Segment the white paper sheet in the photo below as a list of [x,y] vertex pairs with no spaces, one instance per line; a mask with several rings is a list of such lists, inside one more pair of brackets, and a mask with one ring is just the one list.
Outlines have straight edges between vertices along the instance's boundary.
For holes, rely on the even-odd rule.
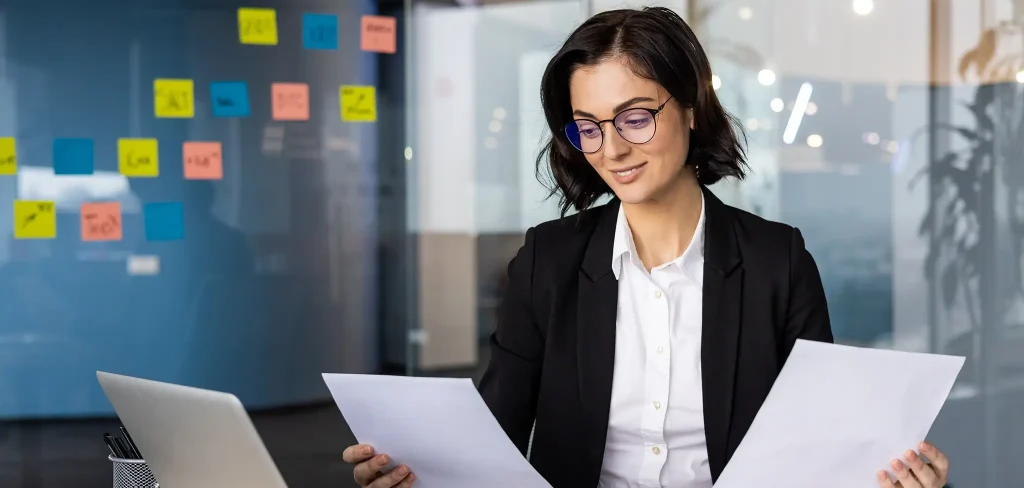
[[901,459],[907,450],[916,448],[925,437],[952,388],[955,379],[964,364],[963,357],[868,349],[799,340],[752,425],[716,483],[714,488],[821,488],[877,488],[876,473],[882,469],[888,470],[892,459]]
[[542,488],[550,486],[535,470],[508,438],[469,379],[337,374],[323,374],[324,379],[342,414],[360,443],[373,445],[377,452],[389,454],[395,464],[407,464],[417,477],[415,485],[420,488]]

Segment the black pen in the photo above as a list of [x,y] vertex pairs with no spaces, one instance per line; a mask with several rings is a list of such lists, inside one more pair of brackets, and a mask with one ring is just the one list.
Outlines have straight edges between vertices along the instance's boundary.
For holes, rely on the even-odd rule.
[[124,437],[124,439],[127,445],[135,459],[143,459],[142,455],[137,446],[134,442],[126,428],[121,425],[120,430]]
[[107,446],[111,454],[116,458],[120,458],[119,453],[118,453],[109,433],[105,433],[103,437],[103,441]]
[[118,448],[123,454],[122,459],[134,459],[134,458],[128,448],[127,448],[120,437],[114,437],[113,440],[115,444]]

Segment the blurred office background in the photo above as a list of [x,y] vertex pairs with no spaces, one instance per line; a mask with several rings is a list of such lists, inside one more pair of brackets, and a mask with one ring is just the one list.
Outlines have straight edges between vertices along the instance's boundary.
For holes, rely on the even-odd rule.
[[[0,176],[0,451],[0,487],[106,486],[111,476],[100,435],[117,424],[93,374],[98,369],[233,392],[245,402],[286,478],[294,486],[351,486],[350,471],[340,463],[340,452],[352,439],[319,376],[323,372],[478,376],[488,358],[483,343],[492,328],[507,265],[528,227],[556,216],[556,207],[534,176],[534,158],[546,133],[537,91],[545,63],[572,29],[594,12],[659,4],[679,11],[697,31],[712,60],[718,94],[747,130],[753,175],[744,183],[724,182],[712,188],[728,203],[801,228],[822,272],[836,336],[841,343],[968,356],[967,364],[930,437],[953,458],[952,485],[974,488],[1020,487],[1024,476],[1024,317],[1024,0],[262,0],[249,3],[225,0],[0,0],[0,137],[17,137],[20,166],[17,176]],[[164,172],[158,179],[125,179],[117,172],[115,142],[118,137],[159,137]],[[125,239],[107,244],[80,242],[78,205],[92,200],[118,200],[124,209]],[[13,199],[56,200],[59,237],[43,241],[14,240],[11,219]],[[183,140],[220,140],[224,149],[224,180],[186,182],[175,171]],[[151,79],[161,77],[196,80],[196,117],[184,120],[153,119]],[[152,244],[141,236],[141,204],[156,201],[182,201],[186,225],[184,240]],[[84,137],[96,140],[96,175],[80,177],[53,176],[50,144],[57,137]],[[234,10],[245,5],[277,8],[281,42],[274,48],[239,45]],[[270,121],[268,86],[276,81],[309,83],[312,104],[308,123]],[[342,123],[338,116],[338,85],[376,85],[379,120],[373,124]],[[359,50],[359,22],[365,13],[398,17],[398,53],[386,56]],[[252,116],[236,119],[210,117],[209,82],[248,81]],[[339,15],[339,49],[331,51],[302,50],[299,18],[307,11]],[[157,256],[160,272],[137,274],[129,264],[138,256]]]

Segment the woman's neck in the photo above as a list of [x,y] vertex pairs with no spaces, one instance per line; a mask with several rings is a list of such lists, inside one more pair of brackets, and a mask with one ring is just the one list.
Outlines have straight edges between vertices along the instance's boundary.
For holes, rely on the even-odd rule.
[[673,260],[683,254],[693,237],[702,212],[702,190],[695,178],[683,176],[674,188],[666,188],[663,195],[643,203],[635,204],[622,204],[640,260],[648,270]]

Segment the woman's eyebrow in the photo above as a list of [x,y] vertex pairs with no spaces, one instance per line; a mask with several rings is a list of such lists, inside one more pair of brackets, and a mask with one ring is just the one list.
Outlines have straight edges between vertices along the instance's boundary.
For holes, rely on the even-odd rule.
[[[635,104],[643,102],[655,102],[656,100],[650,97],[644,97],[634,97],[619,104],[612,110],[617,114],[623,110]],[[580,110],[574,110],[573,114],[583,117],[595,119],[597,118],[594,114]]]

